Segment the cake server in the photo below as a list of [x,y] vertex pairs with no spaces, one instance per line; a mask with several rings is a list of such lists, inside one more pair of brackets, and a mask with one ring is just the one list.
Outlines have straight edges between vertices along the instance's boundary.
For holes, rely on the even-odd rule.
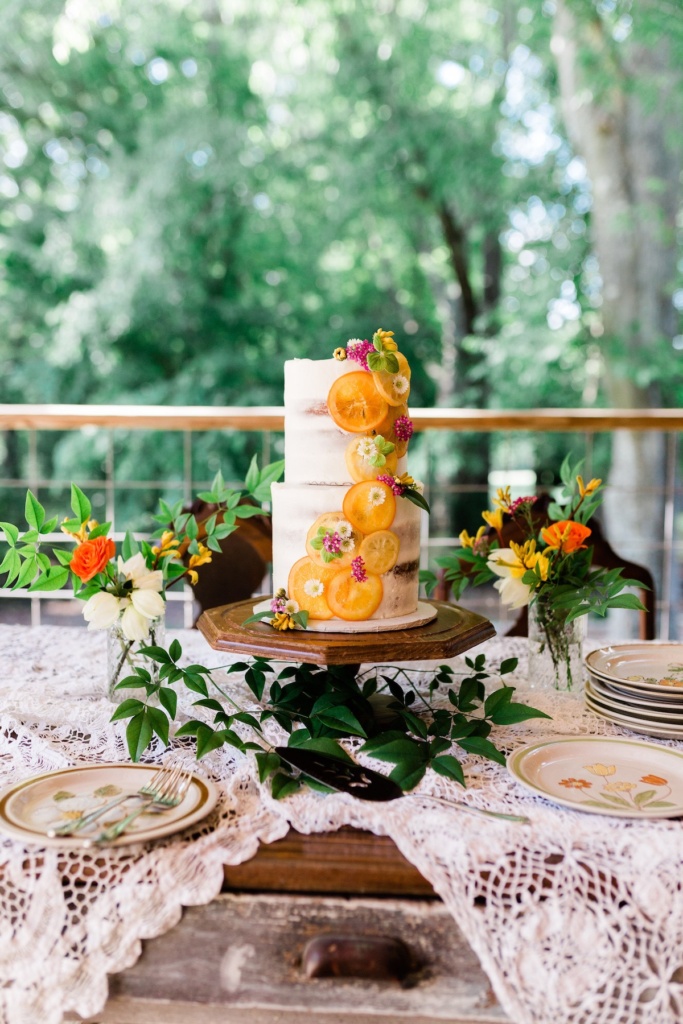
[[390,801],[403,797],[409,799],[429,800],[479,816],[518,823],[529,823],[529,819],[524,816],[492,811],[467,804],[463,802],[425,793],[405,794],[397,783],[376,771],[309,748],[277,746],[275,751],[287,764],[313,779],[335,790],[347,793],[359,799],[380,802]]

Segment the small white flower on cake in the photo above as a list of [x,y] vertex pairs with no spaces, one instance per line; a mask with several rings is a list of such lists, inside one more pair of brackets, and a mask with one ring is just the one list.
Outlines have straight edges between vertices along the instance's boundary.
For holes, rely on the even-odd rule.
[[339,535],[342,540],[353,539],[353,528],[349,522],[345,520],[340,520],[335,525],[333,529]]
[[370,489],[368,496],[368,502],[370,506],[378,506],[384,503],[386,499],[386,490],[381,487],[374,487]]
[[341,553],[347,553],[355,549],[355,541],[352,536],[341,541],[340,547]]
[[300,609],[298,604],[295,600],[289,599],[285,602],[283,611],[289,615],[293,615],[299,612]]
[[377,448],[373,439],[371,438],[363,438],[358,441],[357,448],[358,456],[364,460],[370,462],[377,454]]
[[404,376],[399,374],[394,377],[393,384],[393,390],[398,395],[403,395],[409,390],[409,380]]
[[324,585],[320,579],[310,579],[305,582],[303,589],[307,596],[314,598],[322,596],[324,592]]

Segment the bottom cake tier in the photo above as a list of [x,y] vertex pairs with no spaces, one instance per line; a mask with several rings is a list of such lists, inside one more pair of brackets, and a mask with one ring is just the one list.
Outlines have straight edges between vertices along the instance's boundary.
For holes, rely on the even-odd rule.
[[[309,530],[318,517],[327,513],[336,513],[343,519],[342,504],[349,485],[300,485],[277,483],[272,486],[273,563],[273,588],[275,593],[281,588],[287,590],[290,570],[297,561],[306,556],[306,539]],[[390,527],[399,539],[398,561],[391,570],[381,575],[383,594],[379,608],[369,617],[372,621],[413,614],[418,606],[421,510],[406,498],[397,499],[395,517]]]

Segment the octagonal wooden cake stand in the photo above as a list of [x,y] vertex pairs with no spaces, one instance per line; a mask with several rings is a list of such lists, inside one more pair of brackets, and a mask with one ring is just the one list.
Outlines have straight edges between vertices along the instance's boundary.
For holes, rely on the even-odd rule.
[[254,598],[205,611],[198,620],[198,628],[212,648],[252,656],[259,656],[288,661],[297,661],[321,665],[331,665],[430,660],[453,657],[495,636],[495,630],[489,619],[462,608],[442,602],[429,602],[437,611],[436,617],[423,625],[388,632],[366,633],[324,633],[298,630],[279,632],[262,622],[243,623],[253,614]]

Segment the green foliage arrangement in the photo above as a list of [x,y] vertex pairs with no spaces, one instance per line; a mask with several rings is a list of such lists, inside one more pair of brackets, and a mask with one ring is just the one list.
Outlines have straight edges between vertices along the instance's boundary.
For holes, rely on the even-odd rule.
[[[483,653],[465,660],[471,674],[456,684],[452,667],[441,664],[426,687],[427,697],[411,682],[412,671],[397,667],[376,666],[357,676],[355,666],[291,665],[277,672],[266,657],[229,665],[228,673],[244,673],[246,683],[260,706],[257,710],[241,708],[228,690],[216,682],[212,670],[200,665],[181,666],[182,647],[176,639],[167,650],[150,646],[143,652],[160,666],[160,683],[153,682],[149,672],[141,668],[119,683],[119,688],[146,689],[146,700],[127,699],[116,709],[111,721],[129,720],[126,733],[130,756],[137,761],[156,734],[163,743],[168,745],[170,724],[177,711],[176,683],[199,695],[193,705],[213,712],[213,724],[197,719],[182,724],[175,737],[195,736],[198,759],[224,745],[255,754],[262,782],[270,777],[273,795],[280,799],[298,790],[302,783],[266,741],[262,724],[273,718],[288,735],[288,745],[307,748],[350,761],[340,740],[362,741],[357,751],[392,765],[390,776],[404,791],[415,787],[429,768],[465,787],[465,779],[460,761],[449,752],[453,745],[504,765],[505,757],[490,738],[492,725],[509,725],[532,718],[549,718],[543,711],[513,701],[514,687],[502,685],[486,695],[486,680],[490,678]],[[503,677],[516,668],[517,658],[502,662],[498,673]],[[387,697],[381,716],[371,699],[378,694]],[[239,723],[252,731],[252,738],[244,739],[234,728]],[[378,723],[384,714],[391,717],[389,729]],[[435,695],[447,695],[448,707],[436,701]],[[321,784],[306,778],[305,783],[319,789]]]
[[77,485],[71,484],[71,518],[63,519],[59,528],[70,545],[67,549],[52,541],[60,517],[47,517],[46,510],[30,489],[25,500],[26,531],[9,522],[0,522],[7,550],[0,565],[0,577],[4,575],[4,586],[15,590],[26,586],[29,592],[60,590],[71,583],[75,597],[85,601],[83,613],[91,629],[104,629],[119,621],[128,644],[147,638],[150,624],[164,614],[165,591],[184,578],[196,584],[198,567],[211,561],[213,551],[221,552],[221,541],[238,529],[241,520],[265,514],[262,503],[270,498],[271,484],[283,474],[283,460],[260,469],[255,456],[249,468],[243,489],[228,488],[219,470],[209,491],[199,493],[199,498],[215,507],[207,519],[200,523],[195,515],[183,510],[181,501],[171,505],[161,499],[158,513],[152,517],[159,527],[151,536],[159,538],[156,544],[127,532],[118,550],[109,533],[113,523],[93,520],[91,501]]

